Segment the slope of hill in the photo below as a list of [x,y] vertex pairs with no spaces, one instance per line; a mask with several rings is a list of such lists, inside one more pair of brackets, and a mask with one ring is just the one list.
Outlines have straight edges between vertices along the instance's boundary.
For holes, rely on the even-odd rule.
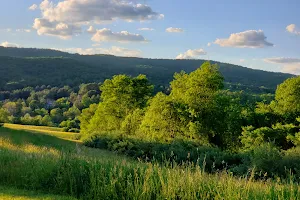
[[[126,74],[131,75],[146,74],[150,80],[157,86],[162,86],[167,87],[172,78],[174,73],[183,70],[187,72],[191,72],[200,66],[206,60],[179,60],[133,58],[119,57],[108,55],[85,55],[71,54],[54,50],[44,49],[14,48],[6,48],[0,47],[0,90],[7,90],[16,89],[28,86],[44,85],[59,86],[67,85],[76,86],[81,83],[92,82],[101,82],[107,78],[117,74]],[[278,84],[293,76],[292,74],[277,73],[257,70],[230,64],[211,61],[219,64],[220,70],[224,76],[228,88],[235,90],[244,90],[257,93],[264,92],[273,92]]]

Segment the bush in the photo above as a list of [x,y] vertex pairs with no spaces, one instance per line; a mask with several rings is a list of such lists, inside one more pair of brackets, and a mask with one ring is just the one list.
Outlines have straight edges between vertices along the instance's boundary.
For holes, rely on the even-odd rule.
[[180,140],[176,140],[172,142],[168,143],[160,143],[152,141],[145,141],[137,139],[125,137],[121,135],[117,135],[103,134],[104,136],[96,135],[92,138],[84,140],[85,145],[91,147],[97,148],[106,149],[127,155],[128,156],[140,159],[147,161],[153,161],[161,163],[165,162],[166,160],[171,163],[175,162],[181,164],[179,163],[190,162],[197,163],[204,168],[207,172],[221,171],[219,170],[229,169],[233,168],[242,164],[243,156],[242,154],[233,154],[228,152],[222,151],[220,149],[208,146],[202,146],[194,142]]
[[258,173],[261,178],[263,176],[268,177],[276,175],[277,175],[278,167],[278,163],[281,163],[282,159],[282,156],[279,150],[269,143],[267,143],[253,149],[250,156],[251,156],[251,167],[255,169]]

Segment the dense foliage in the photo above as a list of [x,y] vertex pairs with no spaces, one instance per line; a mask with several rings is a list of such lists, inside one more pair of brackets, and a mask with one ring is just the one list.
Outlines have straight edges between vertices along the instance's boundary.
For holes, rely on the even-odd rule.
[[[208,169],[215,168],[219,170],[226,168],[236,173],[247,173],[249,169],[257,167],[258,171],[268,174],[267,176],[280,176],[287,177],[287,170],[300,176],[299,160],[300,128],[300,118],[299,101],[300,97],[299,84],[300,77],[290,78],[280,85],[276,91],[275,98],[271,101],[263,101],[255,103],[244,100],[242,93],[234,93],[224,90],[224,79],[218,69],[217,65],[206,62],[200,68],[190,73],[181,72],[174,75],[174,80],[170,83],[171,89],[169,93],[165,94],[160,92],[152,95],[152,87],[145,76],[130,77],[125,75],[114,76],[111,80],[106,80],[101,87],[101,101],[95,111],[95,104],[84,110],[80,117],[83,123],[81,127],[82,138],[89,146],[108,149],[121,152],[136,157],[147,159],[159,158],[163,155],[170,159],[180,162],[187,160],[197,161],[206,158],[208,159]],[[276,163],[275,167],[267,167]]]

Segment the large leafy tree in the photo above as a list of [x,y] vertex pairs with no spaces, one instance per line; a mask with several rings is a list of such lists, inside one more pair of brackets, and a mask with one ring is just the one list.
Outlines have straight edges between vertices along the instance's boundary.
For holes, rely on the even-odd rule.
[[218,91],[224,88],[223,82],[224,78],[219,71],[217,65],[206,62],[199,68],[195,71],[188,74],[182,72],[174,76],[175,80],[171,82],[171,92],[170,97],[176,102],[186,105],[189,115],[188,114],[189,126],[189,130],[194,134],[201,135],[202,138],[207,138],[210,142],[217,133],[216,126],[216,116],[220,109],[217,102],[218,96]]
[[193,108],[196,112],[200,112],[210,107],[211,107],[211,103],[214,99],[216,92],[224,87],[223,81],[224,79],[220,72],[219,72],[217,64],[210,64],[209,62],[205,62],[202,66],[193,72],[189,74],[182,72],[178,74],[177,72],[174,76],[175,80],[171,81],[171,96],[176,100],[184,103],[188,105],[192,110]]
[[[171,94],[168,96],[161,94],[159,94],[151,101],[150,106],[145,113],[145,117],[142,123],[142,130],[150,135],[160,138],[197,138],[204,142],[210,142],[218,145],[222,145],[223,139],[217,136],[223,133],[228,133],[230,132],[236,134],[238,130],[233,125],[235,119],[239,119],[239,108],[231,106],[232,102],[219,92],[224,86],[223,83],[223,77],[218,70],[218,66],[206,62],[197,70],[189,74],[183,72],[174,74],[174,79],[171,83]],[[234,112],[232,115],[227,114],[229,110]],[[224,120],[231,121],[226,124]]]
[[141,109],[145,107],[148,100],[150,99],[153,92],[153,85],[150,84],[146,76],[142,75],[132,78],[126,75],[116,75],[112,79],[106,80],[100,88],[102,92],[101,95],[101,102],[96,110],[95,114],[92,118],[88,127],[88,132],[92,133],[97,132],[105,131],[120,130],[122,123],[126,117],[128,115],[138,108]]
[[276,110],[280,112],[279,113],[283,115],[287,115],[292,114],[294,119],[296,115],[300,115],[300,76],[297,77],[288,79],[277,87],[276,94],[275,93],[276,106]]
[[158,93],[150,102],[150,106],[147,109],[143,120],[141,126],[141,131],[147,135],[149,139],[160,140],[170,140],[185,137],[187,126],[189,122],[184,120],[189,116],[184,116],[184,113],[187,114],[185,108],[181,108],[179,103],[177,103],[168,96],[162,93]]

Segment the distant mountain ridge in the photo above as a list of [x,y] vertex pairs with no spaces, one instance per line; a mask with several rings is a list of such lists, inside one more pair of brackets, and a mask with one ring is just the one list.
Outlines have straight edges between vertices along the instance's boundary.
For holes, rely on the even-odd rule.
[[[88,82],[101,82],[108,78],[118,74],[126,74],[134,76],[141,74],[146,74],[150,81],[158,87],[168,87],[169,82],[173,79],[173,74],[183,70],[187,72],[193,71],[203,64],[207,60],[181,60],[120,57],[109,55],[86,55],[72,54],[55,50],[47,49],[23,48],[8,48],[0,47],[0,90],[7,90],[16,89],[28,86],[46,85],[57,86],[69,85],[74,86]],[[286,79],[295,76],[290,74],[263,71],[248,68],[231,64],[211,61],[213,63],[218,63],[220,67],[221,72],[225,78],[227,88],[234,90],[244,90],[256,93],[267,92],[274,92],[278,84],[282,83]]]

